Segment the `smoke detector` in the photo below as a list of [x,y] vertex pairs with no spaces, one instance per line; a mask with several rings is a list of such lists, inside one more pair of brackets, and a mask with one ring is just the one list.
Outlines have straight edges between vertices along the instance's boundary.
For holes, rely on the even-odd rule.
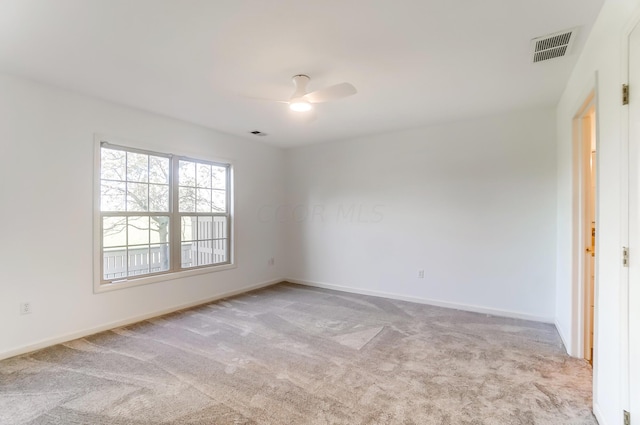
[[533,63],[549,60],[565,56],[569,54],[576,38],[578,27],[566,30],[531,39],[532,55],[532,59]]

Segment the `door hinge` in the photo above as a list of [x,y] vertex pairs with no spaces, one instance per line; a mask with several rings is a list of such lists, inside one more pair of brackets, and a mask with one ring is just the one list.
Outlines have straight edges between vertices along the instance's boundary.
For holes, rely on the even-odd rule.
[[622,264],[624,267],[628,267],[629,265],[629,251],[628,247],[623,247],[622,250]]
[[624,105],[628,105],[629,103],[629,85],[627,84],[623,84],[622,87],[622,104]]
[[624,413],[624,425],[631,425],[630,412],[629,412],[625,410]]

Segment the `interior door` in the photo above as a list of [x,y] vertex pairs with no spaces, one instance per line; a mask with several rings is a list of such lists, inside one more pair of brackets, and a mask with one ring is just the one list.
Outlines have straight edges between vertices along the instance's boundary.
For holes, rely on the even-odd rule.
[[630,89],[629,104],[629,252],[630,256],[629,267],[629,294],[628,301],[629,321],[628,325],[629,339],[629,406],[633,423],[640,423],[640,26],[636,26],[629,36],[629,85]]

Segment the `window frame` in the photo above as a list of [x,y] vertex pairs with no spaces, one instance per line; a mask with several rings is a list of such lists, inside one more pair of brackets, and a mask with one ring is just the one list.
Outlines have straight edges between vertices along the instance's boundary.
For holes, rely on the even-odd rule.
[[[96,134],[94,138],[94,203],[93,207],[94,217],[94,259],[93,263],[94,275],[94,294],[136,286],[178,279],[235,268],[235,226],[234,203],[234,166],[232,161],[208,157],[204,155],[181,155],[158,151],[151,146]],[[169,189],[169,212],[147,212],[126,211],[118,212],[101,212],[101,180],[102,146],[125,151],[168,158],[170,170]],[[103,256],[103,233],[102,229],[104,216],[165,216],[169,216],[169,245],[170,265],[168,270],[141,275],[105,280],[103,272],[104,263]],[[226,167],[226,212],[197,213],[180,212],[178,207],[179,199],[178,165],[180,160]],[[182,243],[181,238],[181,221],[183,216],[225,216],[227,221],[226,226],[227,262],[183,268],[181,258]]]
[[[178,242],[170,245],[172,257],[178,259],[174,264],[178,271],[191,270],[228,265],[232,259],[228,258],[226,262],[222,263],[207,264],[185,268],[181,266],[181,255],[182,243],[180,230],[182,225],[181,221],[182,217],[227,217],[226,227],[227,241],[229,245],[226,256],[230,257],[229,251],[234,244],[231,242],[231,233],[230,196],[231,167],[230,163],[225,163],[183,156],[175,156],[175,161],[171,162],[173,182],[170,185],[171,190],[170,201],[173,213],[171,223],[173,227],[171,233]],[[225,203],[227,211],[225,213],[205,212],[181,212],[179,208],[179,197],[178,195],[180,187],[186,187],[179,185],[179,165],[180,161],[186,161],[195,163],[206,164],[226,168],[226,180],[227,184],[225,189],[226,195]],[[217,239],[210,239],[213,241]]]

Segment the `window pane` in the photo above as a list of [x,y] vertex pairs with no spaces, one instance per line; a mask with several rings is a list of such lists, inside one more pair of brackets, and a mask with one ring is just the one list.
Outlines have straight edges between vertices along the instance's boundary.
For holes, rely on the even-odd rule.
[[196,236],[196,229],[197,217],[182,217],[181,222],[181,241],[189,241],[197,239]]
[[128,251],[128,271],[127,275],[131,276],[149,273],[149,257],[150,259],[149,250],[149,246],[143,246],[141,247],[130,247]]
[[108,247],[123,246],[127,244],[126,233],[126,217],[103,217],[102,232],[102,247]]
[[226,212],[226,191],[218,190],[213,190],[212,203],[212,208],[213,212]]
[[198,163],[196,164],[197,172],[197,187],[206,188],[211,188],[211,165],[207,164]]
[[128,217],[128,246],[134,245],[149,244],[149,216],[141,216],[139,217]]
[[195,212],[195,189],[193,188],[179,187],[179,212]]
[[169,224],[170,220],[169,216],[150,216],[150,243],[168,243],[170,239]]
[[125,246],[118,247],[106,248],[103,251],[103,279],[108,280],[126,277],[127,269],[127,251]]
[[213,241],[209,240],[202,241],[197,241],[197,265],[201,266],[202,265],[207,265],[213,263]]
[[217,217],[213,217],[213,226],[214,224],[213,237],[214,239],[218,239],[227,238],[227,217],[215,216]]
[[143,183],[127,183],[127,211],[140,211],[138,212],[148,211],[148,185]]
[[127,181],[134,182],[148,182],[148,171],[149,173],[148,155],[144,154],[135,153],[127,152]]
[[213,188],[218,189],[226,189],[227,168],[223,167],[213,166],[212,169],[212,174]]
[[227,262],[228,255],[226,251],[227,247],[226,237],[227,233],[227,217],[210,216],[186,217],[181,217],[181,239],[182,243],[181,252],[181,263],[182,267],[192,267]]
[[197,242],[185,242],[181,244],[181,267],[186,268],[193,267],[197,265],[196,261],[197,255]]
[[169,186],[167,185],[149,184],[149,211],[156,212],[169,212]]
[[195,187],[195,163],[188,161],[182,161],[182,159],[179,163],[179,186],[184,186]]
[[169,175],[170,163],[169,158],[158,157],[154,156],[150,156],[149,161],[149,183],[165,184],[169,184]]
[[101,211],[115,212],[118,211],[125,211],[126,207],[126,183],[122,182],[102,181],[101,186]]
[[223,263],[228,262],[228,253],[227,251],[228,243],[227,239],[218,239],[213,241],[213,264],[219,263]]
[[198,188],[196,194],[197,192],[196,208],[197,212],[211,213],[211,189],[202,189]]
[[125,180],[126,158],[126,153],[122,151],[104,148],[101,148],[101,179],[118,180],[123,181]]
[[156,245],[150,245],[150,272],[154,273],[169,270],[170,265],[169,260],[169,244],[160,244]]
[[200,216],[202,217],[198,217],[198,239],[202,240],[205,239],[213,239],[213,217],[204,217]]

